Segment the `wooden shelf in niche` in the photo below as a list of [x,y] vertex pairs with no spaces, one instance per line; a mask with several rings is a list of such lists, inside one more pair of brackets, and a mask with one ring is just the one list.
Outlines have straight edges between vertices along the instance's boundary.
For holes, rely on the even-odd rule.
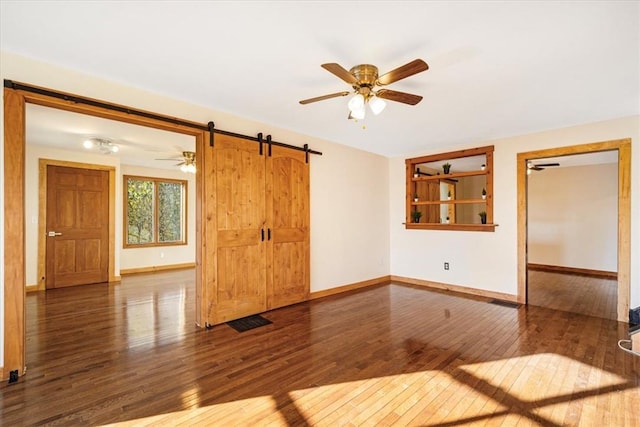
[[445,180],[473,176],[486,175],[488,171],[484,170],[479,170],[477,171],[472,171],[452,173],[447,174],[433,175],[422,175],[418,177],[412,177],[412,181],[416,182],[420,181],[439,180]]
[[441,230],[470,231],[494,232],[498,224],[455,224],[433,223],[405,223],[406,229]]
[[417,201],[419,202],[412,201],[411,204],[416,206],[423,205],[429,205],[452,204],[468,204],[485,203],[488,201],[485,199],[459,199],[457,200],[447,200],[425,201]]

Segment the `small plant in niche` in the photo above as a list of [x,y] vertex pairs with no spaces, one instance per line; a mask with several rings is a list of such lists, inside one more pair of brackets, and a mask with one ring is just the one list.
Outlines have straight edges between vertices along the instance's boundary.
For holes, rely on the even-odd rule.
[[484,171],[486,168],[486,164],[482,164],[481,166],[481,170]]
[[411,216],[412,214],[412,219],[414,223],[419,223],[422,215],[422,212],[417,210],[413,211],[412,210]]
[[418,194],[416,193],[413,198],[414,202],[418,202],[419,200]]
[[481,224],[486,224],[487,222],[487,215],[485,211],[482,211],[477,214],[479,215],[481,220]]
[[447,194],[447,200],[451,200],[451,191],[449,190]]
[[450,172],[451,164],[447,162],[448,163],[443,164],[442,166],[444,174],[449,174]]
[[482,193],[482,199],[486,199],[486,190],[487,189],[483,188]]
[[450,217],[447,216],[445,222],[447,224],[451,223],[450,222]]

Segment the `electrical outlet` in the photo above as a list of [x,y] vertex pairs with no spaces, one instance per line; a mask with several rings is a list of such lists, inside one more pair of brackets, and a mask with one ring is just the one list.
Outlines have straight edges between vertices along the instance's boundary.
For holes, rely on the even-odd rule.
[[449,262],[444,262],[444,270],[449,270]]

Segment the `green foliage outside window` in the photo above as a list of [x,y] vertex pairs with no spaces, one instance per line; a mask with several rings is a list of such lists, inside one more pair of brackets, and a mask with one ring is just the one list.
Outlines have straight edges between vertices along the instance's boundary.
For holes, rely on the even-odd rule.
[[163,182],[159,182],[158,185],[158,242],[174,242],[182,240],[182,190],[183,186],[179,183]]
[[126,195],[126,216],[125,220],[126,228],[125,234],[126,238],[125,246],[185,243],[184,235],[185,231],[184,220],[185,222],[186,181],[170,181],[153,178],[135,177],[125,177]]

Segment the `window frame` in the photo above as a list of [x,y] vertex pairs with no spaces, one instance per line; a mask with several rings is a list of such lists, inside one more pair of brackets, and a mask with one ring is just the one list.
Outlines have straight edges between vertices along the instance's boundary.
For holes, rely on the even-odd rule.
[[[141,248],[152,247],[175,246],[182,246],[188,244],[187,231],[188,233],[188,180],[184,180],[168,178],[133,175],[123,175],[123,248]],[[129,224],[128,217],[129,213],[128,204],[128,180],[149,181],[153,182],[154,189],[153,196],[153,242],[147,243],[128,243],[128,228]],[[182,185],[182,213],[182,239],[178,241],[166,242],[158,242],[159,228],[159,208],[158,201],[159,183],[163,183],[178,184]]]

